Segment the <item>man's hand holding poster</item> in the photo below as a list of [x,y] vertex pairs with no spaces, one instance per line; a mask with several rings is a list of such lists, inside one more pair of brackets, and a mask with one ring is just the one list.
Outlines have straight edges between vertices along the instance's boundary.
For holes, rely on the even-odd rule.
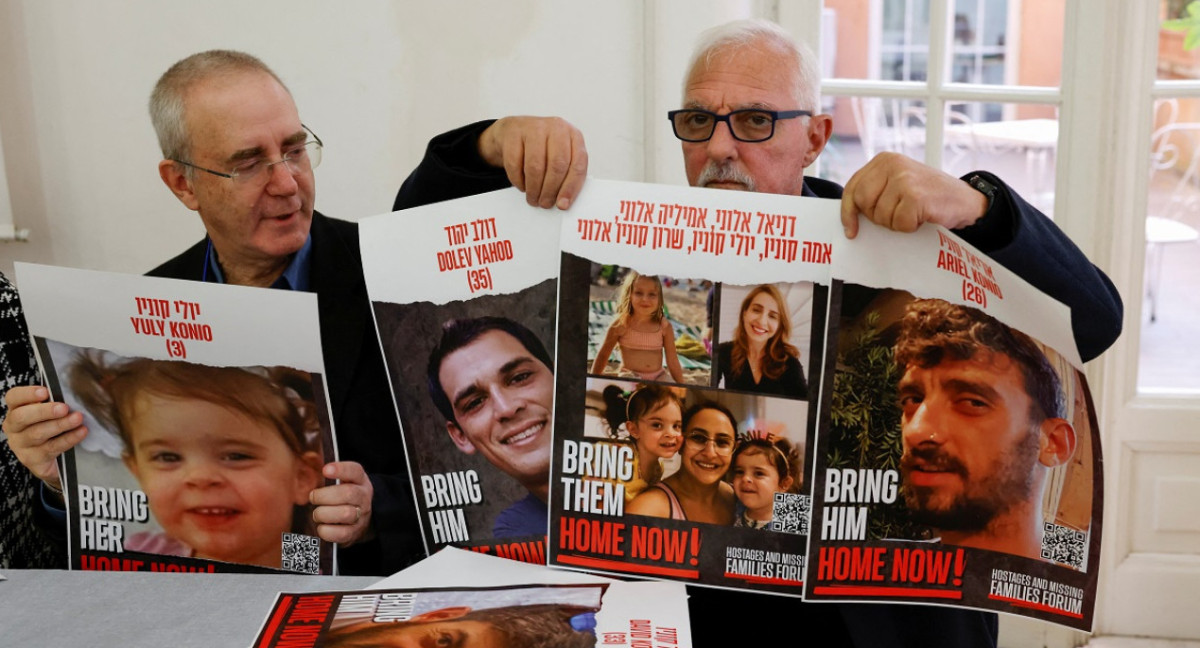
[[337,459],[325,392],[315,299],[312,295],[18,264],[26,314],[53,397],[84,413],[88,437],[60,459],[68,514],[70,565],[72,569],[140,571],[253,571],[278,570],[328,574],[334,570],[333,545],[317,538],[309,493],[332,482],[322,477],[322,466]]
[[402,427],[427,549],[453,545],[529,562],[544,563],[554,382],[553,344],[559,223],[558,216],[526,205],[521,194],[513,189],[365,219],[359,225],[366,281]]

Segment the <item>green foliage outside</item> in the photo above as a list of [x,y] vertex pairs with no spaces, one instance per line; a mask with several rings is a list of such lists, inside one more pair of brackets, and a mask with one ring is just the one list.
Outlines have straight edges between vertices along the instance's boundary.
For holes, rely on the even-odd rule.
[[[871,312],[867,317],[866,326],[846,351],[838,354],[832,397],[831,434],[827,457],[829,468],[867,468],[899,471],[902,449],[899,405],[896,385],[900,376],[894,361],[892,346],[882,343],[878,327],[879,313]],[[902,497],[898,496],[893,504],[872,504],[868,517],[867,538],[924,538],[928,534],[924,528],[909,521]]]
[[1185,50],[1190,50],[1200,46],[1200,0],[1194,0],[1185,6],[1179,14],[1179,18],[1165,20],[1162,24],[1163,29],[1175,31],[1186,31],[1183,46]]

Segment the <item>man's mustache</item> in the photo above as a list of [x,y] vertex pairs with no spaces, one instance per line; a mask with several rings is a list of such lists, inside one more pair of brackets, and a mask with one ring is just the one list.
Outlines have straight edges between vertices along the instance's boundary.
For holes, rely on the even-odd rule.
[[746,191],[756,191],[755,182],[751,176],[728,161],[720,162],[709,160],[701,171],[697,181],[697,186],[703,187],[716,182],[729,182],[741,184],[746,187]]
[[968,476],[968,469],[958,458],[944,451],[940,446],[920,445],[909,449],[901,458],[900,466],[902,473],[906,474],[918,469],[926,471],[939,472],[949,472],[958,474],[965,480]]

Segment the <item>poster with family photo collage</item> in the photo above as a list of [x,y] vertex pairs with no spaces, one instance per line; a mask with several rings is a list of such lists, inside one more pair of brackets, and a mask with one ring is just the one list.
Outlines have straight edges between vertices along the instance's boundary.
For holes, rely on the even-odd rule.
[[686,583],[799,595],[803,585],[813,424],[824,336],[830,241],[837,233],[836,218],[813,218],[810,210],[837,213],[834,202],[591,180],[567,215],[563,227],[557,339],[559,371],[555,416],[555,455],[550,493],[550,564],[569,568],[671,579]]

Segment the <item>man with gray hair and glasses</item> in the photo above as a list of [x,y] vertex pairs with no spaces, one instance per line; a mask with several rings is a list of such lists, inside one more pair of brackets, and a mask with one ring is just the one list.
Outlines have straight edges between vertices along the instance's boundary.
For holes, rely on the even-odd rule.
[[[1096,357],[1116,339],[1121,329],[1122,303],[1113,285],[1050,220],[1031,206],[994,175],[979,170],[959,179],[898,154],[884,152],[870,161],[842,186],[803,174],[823,150],[832,132],[832,116],[819,113],[819,77],[814,54],[775,24],[757,19],[720,25],[702,35],[685,79],[682,108],[668,113],[672,129],[681,141],[688,183],[694,186],[840,199],[846,236],[857,235],[860,215],[893,230],[909,232],[928,222],[949,227],[988,255],[1071,308],[1074,335],[1084,360]],[[757,619],[776,619],[804,633],[822,629],[822,646],[996,646],[997,622],[995,614],[929,606],[849,604],[806,604],[790,598],[691,587],[690,604],[694,637],[723,637],[733,610],[754,610]],[[434,138],[425,161],[403,186],[396,204],[401,207],[414,193],[414,181],[445,199],[494,188],[465,170],[472,149],[461,142],[469,131],[459,130]]]
[[[390,574],[424,556],[399,428],[366,294],[356,225],[315,212],[315,168],[321,160],[322,141],[302,122],[290,92],[275,73],[256,57],[236,51],[212,50],[177,61],[158,81],[150,99],[150,112],[164,158],[158,165],[159,177],[185,207],[198,213],[208,234],[203,241],[148,273],[157,276],[317,293],[331,414],[337,431],[340,461],[325,465],[323,475],[340,483],[310,492],[320,537],[350,548],[339,555],[343,574]],[[577,194],[586,174],[587,157],[579,131],[558,118],[509,117],[490,123],[474,137],[470,164],[499,174],[525,191],[530,204],[566,208]],[[56,457],[82,440],[87,433],[82,416],[62,403],[50,403],[44,387],[17,387],[6,393],[10,411],[3,425],[14,453],[44,484],[42,509],[63,522]]]
[[[1051,222],[993,175],[978,170],[958,179],[899,154],[881,153],[851,177],[844,190],[834,183],[804,176],[804,171],[822,151],[832,132],[832,117],[819,114],[819,81],[815,56],[776,25],[763,21],[739,21],[715,28],[701,36],[684,85],[683,109],[668,113],[675,135],[680,139],[690,185],[841,199],[842,219],[847,238],[857,235],[860,216],[893,230],[911,232],[927,222],[948,227],[1000,263],[1072,308],[1073,331],[1083,359],[1093,358],[1114,342],[1121,329],[1122,302],[1113,285]],[[695,636],[706,636],[703,624],[730,609],[756,609],[766,618],[788,619],[794,628],[823,628],[823,645],[878,646],[996,646],[997,617],[990,613],[929,606],[849,604],[815,605],[777,597],[693,589],[690,600]]]

